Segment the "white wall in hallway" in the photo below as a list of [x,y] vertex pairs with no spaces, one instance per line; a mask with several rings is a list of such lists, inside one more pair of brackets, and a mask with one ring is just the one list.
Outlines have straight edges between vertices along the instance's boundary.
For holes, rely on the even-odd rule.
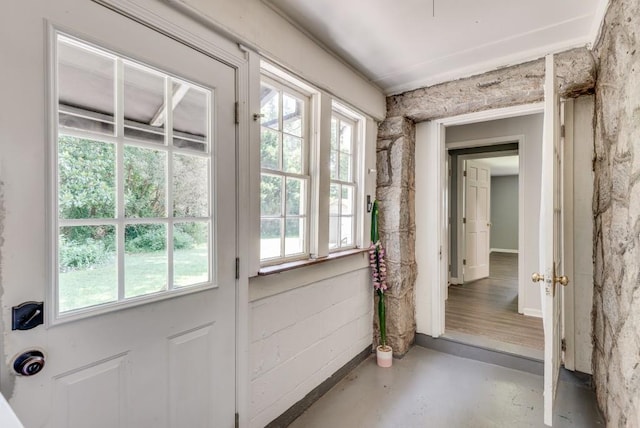
[[518,179],[518,175],[509,175],[507,176],[492,176],[491,181],[491,214],[490,245],[491,249],[507,250],[518,251],[518,204]]
[[[364,259],[368,259],[368,253],[353,257],[362,259],[360,269],[299,287],[289,291],[252,301],[250,305],[250,351],[251,401],[250,426],[257,428],[264,426],[276,418],[372,343],[373,297],[369,269]],[[266,278],[254,278],[253,282],[264,280]],[[272,277],[290,274],[285,272]]]

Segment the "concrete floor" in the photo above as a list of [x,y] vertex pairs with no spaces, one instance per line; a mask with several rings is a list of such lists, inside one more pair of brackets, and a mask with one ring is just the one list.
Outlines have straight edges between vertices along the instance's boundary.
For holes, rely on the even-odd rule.
[[[414,346],[402,360],[395,359],[392,368],[384,369],[377,367],[373,356],[362,363],[289,426],[293,428],[354,428],[359,427],[384,428],[441,427],[445,428],[466,427],[543,427],[543,377],[519,371]],[[562,381],[559,386],[553,427],[578,427],[583,428],[604,426],[592,391],[576,383]]]

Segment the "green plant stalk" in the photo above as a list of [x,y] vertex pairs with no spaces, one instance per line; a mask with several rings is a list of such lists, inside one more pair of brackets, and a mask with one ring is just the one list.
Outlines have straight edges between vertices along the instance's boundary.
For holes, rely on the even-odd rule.
[[385,296],[383,291],[379,290],[377,292],[379,297],[378,306],[378,312],[380,332],[380,340],[382,348],[386,347],[386,317]]
[[[383,290],[376,290],[379,298],[378,303],[378,312],[380,335],[380,342],[381,346],[386,347],[386,313],[385,296]],[[378,210],[378,204],[377,200],[374,200],[372,208],[371,220],[371,240],[373,244],[377,243],[379,241],[378,218],[379,211]],[[378,251],[376,247],[375,256],[377,271],[380,271]]]

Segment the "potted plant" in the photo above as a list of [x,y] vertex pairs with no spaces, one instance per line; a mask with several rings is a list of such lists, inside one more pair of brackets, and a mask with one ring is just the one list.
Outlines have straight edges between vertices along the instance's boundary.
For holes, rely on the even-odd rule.
[[373,204],[371,218],[371,246],[369,250],[372,279],[373,285],[378,298],[378,305],[377,309],[378,315],[380,335],[380,343],[376,349],[377,364],[381,367],[390,367],[392,364],[392,348],[386,344],[386,317],[385,294],[387,287],[386,277],[387,273],[386,264],[384,258],[385,253],[379,238],[378,223],[378,202],[374,200]]

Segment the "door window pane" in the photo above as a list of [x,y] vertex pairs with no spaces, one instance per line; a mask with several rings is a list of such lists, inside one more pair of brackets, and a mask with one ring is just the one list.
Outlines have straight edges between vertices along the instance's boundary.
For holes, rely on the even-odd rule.
[[116,206],[115,165],[115,148],[113,144],[61,135],[58,141],[58,205],[60,218],[67,219],[100,218],[114,218]]
[[167,237],[166,224],[132,224],[125,226],[125,264],[124,268],[125,288],[125,299],[166,290],[167,286]]
[[165,108],[165,77],[153,70],[130,62],[124,62],[124,137],[130,139],[161,144],[165,144],[165,133],[166,113]]
[[114,123],[115,101],[115,65],[116,59],[111,55],[63,36],[58,36],[57,53],[59,124],[63,127],[84,130],[107,135],[114,135],[115,129]]
[[208,166],[209,162],[207,158],[178,154],[174,154],[173,173],[173,193],[174,205],[173,209],[175,217],[204,217],[208,216],[209,207],[208,204],[209,197],[208,186]]
[[195,87],[187,83],[175,79],[172,83],[171,104],[173,107],[173,145],[180,148],[187,148],[203,152],[208,151],[210,110],[209,103],[209,91]]
[[60,313],[115,301],[118,297],[118,284],[116,262],[116,230],[114,226],[75,226],[60,228],[58,238],[58,301]]
[[125,213],[126,217],[135,218],[149,218],[166,216],[166,167],[167,159],[166,152],[129,146],[124,147]]
[[181,287],[203,283],[209,280],[209,234],[208,223],[202,222],[189,222],[185,223],[176,223],[174,226],[173,237],[174,253],[174,286]]

